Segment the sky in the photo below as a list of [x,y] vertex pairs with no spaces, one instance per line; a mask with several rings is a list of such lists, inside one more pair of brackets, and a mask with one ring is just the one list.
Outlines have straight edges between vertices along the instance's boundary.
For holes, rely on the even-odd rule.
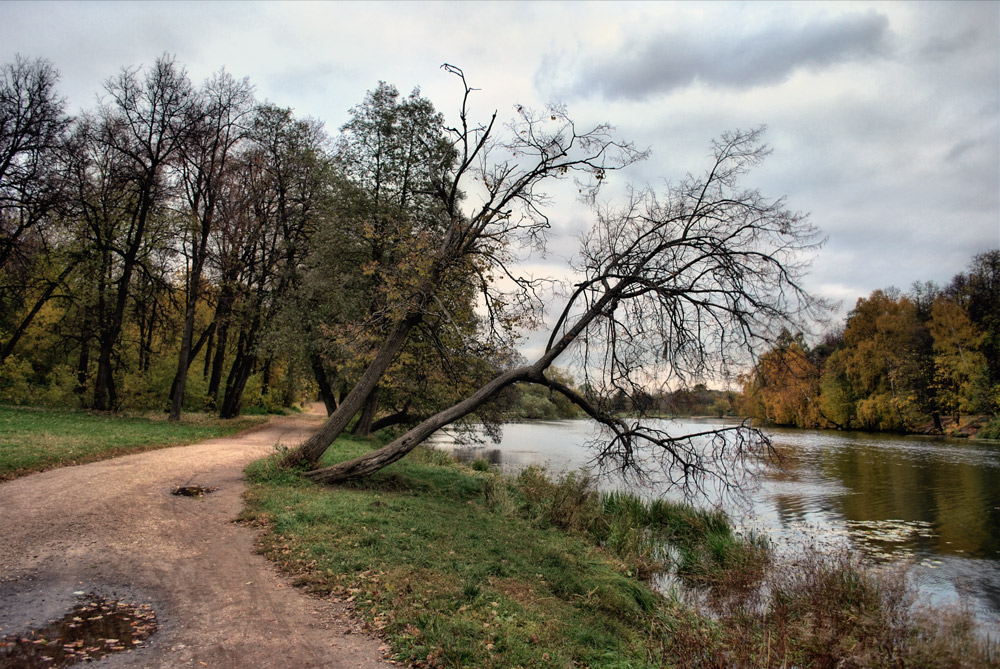
[[[16,55],[49,59],[61,73],[60,90],[73,114],[96,107],[105,81],[125,67],[148,65],[164,54],[172,55],[196,83],[221,68],[252,81],[259,97],[322,121],[333,135],[347,119],[349,110],[382,80],[407,93],[416,86],[445,114],[454,116],[462,97],[456,79],[439,68],[445,62],[460,66],[476,92],[471,105],[477,118],[510,118],[516,105],[539,108],[550,102],[563,103],[580,127],[611,122],[621,137],[651,151],[650,159],[613,176],[612,190],[627,183],[657,187],[708,167],[710,141],[727,130],[765,125],[772,155],[746,182],[771,197],[785,196],[789,207],[806,213],[828,240],[815,256],[805,286],[820,296],[840,301],[840,316],[874,290],[894,285],[905,290],[918,280],[943,284],[967,268],[973,255],[1000,247],[1000,2],[901,3],[415,2],[7,2],[0,3],[0,58],[9,63]],[[534,261],[539,272],[558,272],[572,253],[576,235],[589,224],[589,212],[566,197],[556,197],[550,255]]]

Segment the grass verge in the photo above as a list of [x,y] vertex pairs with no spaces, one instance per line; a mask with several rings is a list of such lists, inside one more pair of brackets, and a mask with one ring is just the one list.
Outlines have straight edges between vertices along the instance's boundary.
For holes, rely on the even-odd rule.
[[192,443],[206,439],[234,434],[262,423],[267,418],[259,417],[224,420],[199,414],[185,416],[179,423],[168,422],[165,417],[127,417],[58,410],[0,406],[0,480],[6,480],[60,466],[81,464],[145,450]]
[[[259,549],[312,593],[351,601],[360,615],[389,641],[397,659],[416,667],[512,667],[803,666],[988,666],[993,657],[958,616],[951,628],[917,621],[903,603],[905,584],[876,575],[854,560],[837,562],[816,554],[808,564],[775,565],[764,541],[734,535],[723,515],[661,501],[646,503],[626,494],[598,495],[584,476],[572,475],[554,481],[535,468],[507,480],[481,466],[460,465],[441,452],[418,450],[404,460],[363,481],[335,487],[317,485],[268,458],[250,465],[244,519],[260,527]],[[697,606],[651,588],[651,576],[671,571],[686,585],[709,591],[708,604]],[[349,438],[338,441],[326,456],[330,462],[352,457],[372,447],[370,443]]]

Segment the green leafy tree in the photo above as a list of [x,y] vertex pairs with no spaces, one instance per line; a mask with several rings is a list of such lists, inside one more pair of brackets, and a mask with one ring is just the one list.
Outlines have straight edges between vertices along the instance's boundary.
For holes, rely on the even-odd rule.
[[946,294],[964,307],[970,319],[984,336],[981,347],[986,363],[987,381],[989,388],[985,406],[982,410],[995,415],[1000,413],[1000,250],[995,249],[975,256],[967,272],[957,275],[946,290]]

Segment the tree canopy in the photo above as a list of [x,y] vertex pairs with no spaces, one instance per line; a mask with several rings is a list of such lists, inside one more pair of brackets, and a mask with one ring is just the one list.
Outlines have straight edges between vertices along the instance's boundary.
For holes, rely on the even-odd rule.
[[997,341],[998,325],[995,314],[1000,305],[996,267],[1000,266],[1000,251],[994,249],[974,257],[967,272],[957,275],[947,287],[918,283],[906,294],[895,288],[874,291],[859,299],[840,330],[829,334],[824,342],[812,349],[801,335],[783,337],[761,356],[752,372],[744,377],[743,392],[746,413],[775,424],[897,431],[942,431],[942,417],[950,417],[957,425],[964,415],[995,416],[1000,412],[1000,382],[991,341]]

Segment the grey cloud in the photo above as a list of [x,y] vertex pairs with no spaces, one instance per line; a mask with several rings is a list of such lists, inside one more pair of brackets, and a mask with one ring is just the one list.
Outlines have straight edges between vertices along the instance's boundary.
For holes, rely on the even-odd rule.
[[[639,99],[700,83],[732,89],[745,89],[782,82],[801,67],[826,68],[842,62],[879,55],[885,52],[889,22],[883,14],[868,12],[812,21],[798,26],[781,25],[735,35],[727,35],[721,29],[716,35],[664,32],[621,53],[591,56],[570,88],[576,94],[598,92],[609,98],[621,97]],[[545,68],[558,67],[555,62],[549,61]]]

